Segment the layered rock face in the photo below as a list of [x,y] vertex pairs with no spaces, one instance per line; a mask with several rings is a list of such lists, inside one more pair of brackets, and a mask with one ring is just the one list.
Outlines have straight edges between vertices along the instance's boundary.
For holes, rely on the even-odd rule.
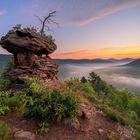
[[57,48],[57,47],[53,40],[46,36],[41,36],[40,34],[28,29],[19,29],[8,33],[4,36],[1,38],[0,45],[9,52],[13,54],[14,58],[14,62],[15,66],[14,67],[7,75],[10,79],[11,80],[18,82],[24,82],[24,80],[32,78],[38,78],[46,82],[53,81],[57,79],[58,66],[55,63],[49,56],[49,54],[53,53]]

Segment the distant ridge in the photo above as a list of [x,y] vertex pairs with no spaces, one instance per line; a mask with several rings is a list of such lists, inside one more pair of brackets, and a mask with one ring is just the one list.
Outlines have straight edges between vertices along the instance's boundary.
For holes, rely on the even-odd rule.
[[85,64],[98,63],[114,63],[112,61],[104,59],[55,59],[56,63],[61,64]]
[[[140,66],[140,59],[137,59],[136,63],[135,61],[136,60],[132,58],[118,59],[111,58],[109,59],[103,59],[97,58],[99,59],[53,59],[55,60],[57,64],[92,64],[92,63],[94,64],[99,63],[97,64],[102,63],[106,64],[109,63],[120,63],[124,62],[125,63],[129,63],[127,64],[128,66],[131,65]],[[0,70],[12,59],[12,55],[2,54],[0,54]],[[130,62],[135,62],[133,63]]]
[[125,65],[126,66],[131,66],[140,67],[140,58],[138,59],[137,59]]
[[129,63],[135,60],[136,59],[130,58],[118,59],[116,59],[112,58],[107,60],[117,63],[118,62],[125,63]]

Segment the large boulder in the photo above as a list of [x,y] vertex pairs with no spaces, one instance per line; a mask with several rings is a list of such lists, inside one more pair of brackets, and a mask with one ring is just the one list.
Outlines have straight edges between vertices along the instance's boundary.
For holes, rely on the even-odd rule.
[[32,78],[39,78],[44,81],[52,81],[57,80],[58,65],[49,57],[49,54],[53,53],[57,48],[57,47],[52,38],[48,36],[41,36],[41,34],[32,30],[29,28],[25,28],[23,29],[19,29],[13,30],[9,32],[4,36],[1,38],[0,45],[9,52],[13,54],[14,58],[14,68],[13,68],[8,72],[6,76],[12,81],[13,81],[17,84],[18,83],[24,83],[25,80]]
[[21,52],[32,52],[33,54],[40,55],[46,54],[47,55],[54,52],[57,48],[56,44],[50,39],[46,36],[41,36],[39,33],[33,32],[29,30],[23,29],[19,29],[21,30],[16,30],[15,32],[11,32],[1,38],[1,43],[0,41],[1,46],[9,52],[13,54]]
[[94,107],[88,102],[84,102],[86,103],[81,104],[79,108],[79,112],[80,116],[88,120],[92,119],[95,115],[96,117],[96,111],[95,107]]

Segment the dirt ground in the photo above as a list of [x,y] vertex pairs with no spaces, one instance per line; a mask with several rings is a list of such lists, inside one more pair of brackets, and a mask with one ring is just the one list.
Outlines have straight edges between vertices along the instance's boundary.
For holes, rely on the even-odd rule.
[[36,136],[36,140],[109,140],[108,136],[113,132],[118,133],[117,130],[117,123],[113,121],[109,118],[105,116],[100,113],[97,113],[96,116],[93,117],[93,119],[89,120],[80,119],[81,127],[79,130],[71,130],[67,128],[59,122],[57,123],[53,123],[53,122],[49,124],[49,130],[47,134],[42,134],[38,132],[38,129],[37,120],[26,118],[20,113],[16,112],[11,112],[13,113],[10,113],[5,116],[1,116],[0,119],[8,123],[12,130],[12,135],[9,140],[15,140],[14,135],[14,129],[17,128],[21,130],[28,131],[34,133]]

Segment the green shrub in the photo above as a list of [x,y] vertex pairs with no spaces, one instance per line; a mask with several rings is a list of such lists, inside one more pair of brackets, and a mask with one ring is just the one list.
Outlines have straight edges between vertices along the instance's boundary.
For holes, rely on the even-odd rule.
[[140,97],[135,95],[132,99],[131,97],[131,101],[130,99],[128,105],[128,110],[133,111],[136,113],[138,118],[140,119]]
[[6,104],[4,103],[6,103],[8,98],[10,97],[11,91],[1,91],[0,94],[0,106],[6,106]]
[[48,123],[46,121],[42,121],[44,122],[39,123],[39,131],[42,132],[47,133],[49,129],[48,127]]
[[9,111],[10,113],[10,108],[7,106],[3,106],[1,107],[0,108],[0,115],[4,115],[8,113]]
[[46,92],[47,88],[44,86],[42,84],[38,79],[33,79],[35,80],[30,80],[25,82],[26,86],[28,89],[30,93],[39,94],[47,93]]
[[5,107],[5,106],[9,108],[10,110],[10,111],[20,108],[22,106],[24,106],[24,104],[23,104],[27,97],[25,93],[15,93],[14,91],[14,93],[11,91],[6,91],[4,92],[0,92],[0,107]]
[[134,133],[137,140],[140,140],[140,125],[135,125],[134,128]]
[[4,79],[0,78],[0,91],[4,91],[8,89],[9,89],[11,82],[10,80],[6,79]]
[[9,97],[5,102],[5,106],[6,105],[12,110],[19,108],[22,104],[21,100],[20,100],[19,96],[11,96],[13,97]]
[[61,91],[53,91],[53,92],[42,95],[38,98],[39,97],[34,97],[32,98],[33,102],[32,104],[28,104],[27,106],[28,110],[27,115],[31,117],[38,117],[42,120],[59,120],[65,117],[76,117],[78,114],[78,100],[77,100],[71,95],[70,94],[66,95],[65,94],[60,92]]
[[134,120],[139,121],[137,114],[135,111],[128,111],[127,113],[129,118]]
[[8,139],[8,138],[10,135],[10,129],[6,123],[2,121],[0,121],[0,140],[4,140]]

